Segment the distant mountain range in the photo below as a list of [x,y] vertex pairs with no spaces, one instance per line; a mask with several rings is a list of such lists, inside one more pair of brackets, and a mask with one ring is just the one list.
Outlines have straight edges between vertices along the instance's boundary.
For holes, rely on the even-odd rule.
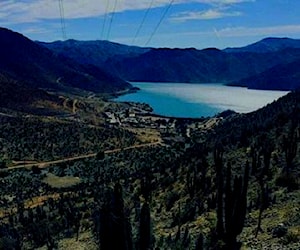
[[295,49],[300,49],[300,39],[280,38],[266,38],[262,40],[244,47],[238,48],[226,48],[224,51],[228,53],[241,52],[263,53],[274,52],[286,49],[297,48]]
[[[84,42],[80,41],[70,40],[64,42],[42,43],[38,43],[59,54],[72,59],[81,64],[91,64],[119,77],[127,81],[166,82],[209,83],[221,83],[233,85],[242,85],[250,88],[263,89],[294,89],[300,87],[300,82],[295,73],[292,78],[288,76],[280,78],[286,81],[275,84],[273,75],[269,75],[270,70],[275,67],[279,75],[285,76],[286,72],[279,72],[284,66],[300,59],[300,40],[285,38],[266,38],[256,43],[240,48],[228,48],[224,50],[220,50],[213,48],[199,50],[191,48],[187,49],[180,49],[158,48],[160,49],[135,47],[102,41],[88,41]],[[258,81],[262,74],[264,75],[263,82]]]

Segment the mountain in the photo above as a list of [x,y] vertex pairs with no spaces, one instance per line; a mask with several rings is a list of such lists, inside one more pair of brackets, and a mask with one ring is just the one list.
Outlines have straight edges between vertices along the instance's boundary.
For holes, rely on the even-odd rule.
[[133,46],[129,46],[111,42],[107,41],[80,41],[71,39],[66,41],[57,41],[50,43],[40,42],[36,42],[39,44],[59,54],[73,59],[83,64],[103,65],[107,60],[113,57],[115,58],[126,57],[134,57],[147,52],[151,49],[149,48],[144,48]]
[[253,53],[264,53],[280,51],[281,50],[291,48],[300,48],[300,39],[280,38],[266,38],[259,41],[257,42],[244,47],[238,48],[227,48],[222,51],[229,53],[252,52]]
[[207,83],[226,83],[238,80],[258,74],[270,68],[279,64],[292,62],[300,57],[300,49],[288,49],[277,52],[263,53],[227,53],[217,49],[210,48],[202,50],[190,49],[154,49],[137,57],[129,58],[117,61],[113,58],[107,61],[107,67],[117,69],[119,76],[126,80],[133,81],[171,82]]
[[300,70],[299,72],[300,64],[300,59],[286,64],[281,64],[271,68],[257,75],[252,76],[241,80],[232,84],[232,85],[236,85],[243,86],[253,89],[270,89],[271,86],[275,90],[292,90],[300,88]]
[[112,92],[132,87],[130,84],[108,73],[93,65],[85,65],[79,64],[69,58],[64,57],[53,52],[44,47],[39,45],[20,34],[4,28],[0,28],[0,55],[0,73],[5,76],[20,82],[24,85],[25,83],[32,88],[42,88],[47,89],[75,91],[77,89],[98,92]]
[[[48,94],[48,93],[42,90],[34,88],[16,81],[4,75],[0,74],[0,108],[3,108],[11,110],[27,112],[34,113],[52,114],[57,111],[50,108],[51,104],[55,105],[62,103],[58,96]],[[38,108],[36,104],[37,102],[44,103],[44,104],[48,103],[47,107],[43,106],[43,108]]]
[[[43,46],[53,51],[58,54],[68,58],[70,58],[78,63],[85,65],[93,65],[100,68],[105,70],[105,71],[122,78],[123,78],[126,82],[128,78],[120,74],[119,70],[115,67],[115,63],[122,61],[127,58],[133,58],[145,53],[151,50],[150,48],[144,48],[133,46],[129,46],[111,42],[109,41],[80,41],[71,39],[66,41],[57,41],[50,43],[41,42],[37,42],[38,44]],[[112,61],[113,64],[108,64],[107,61]]]
[[[81,64],[89,64],[100,67],[106,71],[114,74],[126,81],[172,82],[203,83],[232,83],[261,73],[275,66],[292,62],[300,58],[300,46],[297,48],[298,40],[288,39],[267,38],[257,44],[260,44],[272,44],[268,46],[273,49],[266,50],[260,49],[261,53],[257,53],[255,49],[234,50],[234,52],[224,51],[213,48],[199,50],[192,48],[185,49],[153,48],[143,48],[123,45],[102,41],[81,41],[69,40],[64,42],[44,43],[38,43],[50,49],[56,53],[72,59]],[[254,44],[247,46],[250,48],[259,46]],[[271,89],[273,88],[270,84],[267,88]]]

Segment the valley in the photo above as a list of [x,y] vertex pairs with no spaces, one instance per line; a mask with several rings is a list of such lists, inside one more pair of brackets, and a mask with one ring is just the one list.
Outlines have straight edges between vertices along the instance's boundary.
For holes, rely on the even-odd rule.
[[[0,62],[0,249],[125,249],[218,249],[226,250],[249,249],[300,249],[300,219],[299,215],[300,187],[300,156],[299,152],[300,132],[300,97],[297,67],[291,67],[299,56],[298,41],[270,39],[261,41],[253,46],[230,50],[160,49],[125,47],[119,44],[95,42],[83,43],[88,49],[84,52],[82,43],[72,41],[50,44],[40,44],[6,29],[0,29],[0,50],[3,55]],[[113,100],[120,95],[138,90],[127,81],[134,79],[173,80],[187,82],[220,80],[224,83],[263,76],[265,84],[274,70],[280,75],[281,70],[289,76],[280,79],[292,79],[295,84],[289,85],[288,80],[270,87],[270,82],[263,88],[290,90],[250,112],[238,113],[227,109],[214,115],[190,118],[158,115],[152,107],[143,102],[118,102]],[[96,66],[97,58],[88,57],[83,54],[97,48],[102,51],[100,64]],[[181,93],[192,86],[182,84]],[[229,97],[229,92],[219,91]],[[195,66],[191,71],[191,60]],[[262,85],[251,80],[252,84]],[[68,50],[70,46],[77,51]],[[53,46],[50,50],[44,47]]]

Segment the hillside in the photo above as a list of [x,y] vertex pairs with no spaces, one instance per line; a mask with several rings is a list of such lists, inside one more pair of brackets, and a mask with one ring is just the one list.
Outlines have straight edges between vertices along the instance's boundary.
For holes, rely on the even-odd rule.
[[207,83],[207,82],[216,83],[226,83],[253,75],[261,72],[271,67],[281,63],[290,62],[300,57],[300,49],[286,50],[280,52],[260,54],[254,53],[239,53],[229,54],[216,49],[194,50],[196,49],[155,49],[137,57],[125,59],[119,62],[108,61],[108,64],[118,69],[121,76],[132,81],[172,82]]
[[[43,114],[60,114],[65,112],[62,106],[62,100],[57,96],[48,94],[44,91],[39,89],[33,88],[25,84],[18,82],[0,74],[0,109],[10,113],[13,111],[19,111],[28,113]],[[53,107],[59,107],[57,106],[61,106],[61,110],[57,110]]]
[[147,52],[151,49],[133,46],[129,46],[111,42],[107,41],[87,41],[69,40],[66,41],[57,41],[50,43],[40,42],[36,42],[39,44],[59,54],[73,59],[78,62],[82,64],[104,65],[107,60],[111,58],[134,57]]
[[[123,81],[107,85],[108,76],[99,69],[96,56],[89,64],[89,57],[81,58],[86,52],[72,59],[51,51],[11,31],[0,29],[0,88],[0,249],[94,249],[109,250],[113,249],[136,250],[162,249],[219,250],[272,249],[300,250],[300,219],[299,215],[300,187],[300,92],[296,90],[256,111],[244,114],[226,111],[213,118],[188,119],[170,118],[153,115],[150,107],[144,104],[122,103],[104,100],[95,94],[86,95],[84,90],[101,91],[115,91],[127,86]],[[263,78],[255,87],[288,87],[280,83],[297,83],[287,88],[297,88],[300,48],[287,48],[274,52],[261,53],[247,52],[229,53],[212,48],[203,50],[189,49],[149,49],[132,48],[133,57],[128,57],[122,46],[109,54],[105,60],[106,68],[128,76],[144,79],[163,79],[197,81],[217,81],[228,82],[259,74],[247,84],[255,84],[254,79]],[[85,42],[77,46],[83,48]],[[272,82],[266,82],[272,76]]]
[[[125,80],[130,81],[161,82],[214,83],[229,83],[253,76],[261,73],[275,66],[292,62],[300,58],[300,48],[298,40],[268,38],[248,47],[222,51],[217,49],[211,48],[201,50],[193,49],[172,49],[164,48],[156,49],[132,47],[100,41],[88,41],[84,42],[74,41],[47,43],[39,43],[57,53],[73,59],[80,63],[85,63],[94,65],[103,68],[106,72],[111,72]],[[269,84],[262,87],[269,89],[278,89]],[[260,88],[260,85],[256,85],[255,88]]]
[[278,65],[259,74],[238,81],[231,84],[232,85],[244,86],[253,89],[269,89],[272,85],[272,89],[279,90],[294,90],[300,88],[300,74],[299,70],[300,64],[300,60],[297,60],[290,63]]
[[124,81],[105,72],[96,66],[88,65],[80,65],[72,60],[56,54],[30,40],[22,35],[0,27],[0,51],[1,55],[0,60],[0,73],[8,77],[28,85],[33,88],[43,88],[55,90],[69,90],[69,91],[78,89],[97,92],[111,92],[130,88],[131,85]]
[[[1,158],[6,161],[0,172],[2,184],[0,188],[1,199],[0,214],[3,222],[0,226],[0,246],[5,244],[23,249],[33,249],[45,247],[72,249],[80,245],[86,245],[88,249],[136,249],[143,243],[145,249],[203,249],[207,250],[258,249],[285,249],[298,250],[300,242],[299,199],[299,175],[300,171],[299,138],[299,92],[293,92],[259,110],[248,114],[235,114],[219,120],[218,125],[206,130],[201,122],[192,119],[174,120],[175,128],[157,130],[163,142],[142,147],[126,147],[140,144],[136,127],[106,126],[99,121],[92,109],[78,111],[78,118],[74,120],[45,119],[26,117],[0,117]],[[46,160],[62,159],[82,155],[88,157],[74,161],[54,163],[48,168]],[[121,106],[115,107],[110,103],[106,105],[106,112],[120,112]],[[194,128],[189,137],[184,136],[185,128],[192,124]],[[99,107],[98,103],[86,98],[91,107]],[[145,137],[152,124],[147,127],[141,127]],[[82,119],[90,114],[92,123]],[[31,162],[39,165],[29,169]],[[29,162],[24,169],[25,160]]]

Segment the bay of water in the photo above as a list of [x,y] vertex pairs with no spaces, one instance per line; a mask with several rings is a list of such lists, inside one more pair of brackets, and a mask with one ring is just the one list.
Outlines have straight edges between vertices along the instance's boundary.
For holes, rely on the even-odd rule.
[[135,93],[126,94],[115,99],[116,101],[139,102],[148,104],[154,109],[154,113],[161,115],[176,117],[187,117],[192,118],[213,116],[218,113],[229,109],[241,113],[247,113],[258,109],[288,93],[287,91],[279,91],[251,90],[246,88],[226,86],[221,84],[198,84],[176,83],[132,83],[133,86],[140,88],[140,90]]

